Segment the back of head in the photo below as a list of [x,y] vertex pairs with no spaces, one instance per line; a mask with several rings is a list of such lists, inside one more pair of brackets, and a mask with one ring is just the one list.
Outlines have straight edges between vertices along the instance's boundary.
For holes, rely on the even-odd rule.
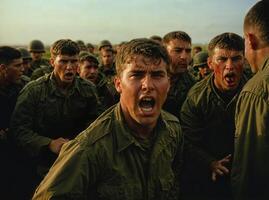
[[124,44],[119,50],[119,51],[116,56],[116,67],[117,75],[120,75],[121,73],[124,69],[124,64],[131,61],[136,56],[141,55],[148,58],[159,59],[163,59],[164,62],[168,65],[170,64],[170,60],[166,50],[163,46],[156,42],[150,39],[142,38],[138,39],[134,39]]
[[14,59],[18,59],[21,58],[21,54],[20,51],[12,47],[6,46],[1,46],[0,49],[0,64],[4,64],[7,65],[11,63]]
[[163,38],[163,43],[166,45],[167,44],[172,40],[176,39],[181,40],[187,42],[191,44],[192,40],[191,42],[191,38],[186,32],[182,31],[172,31],[174,32],[170,32],[166,34]]
[[39,52],[43,53],[45,52],[45,48],[43,43],[39,40],[32,40],[29,45],[29,51],[32,52]]
[[245,17],[244,22],[244,27],[245,31],[248,27],[252,27],[252,29],[258,32],[256,34],[261,41],[262,42],[268,46],[269,44],[269,10],[268,12],[269,6],[269,1],[267,0],[264,0],[257,2],[248,12]]
[[234,33],[230,33],[226,32],[216,36],[211,40],[208,46],[208,48],[209,56],[210,56],[214,53],[214,49],[217,48],[230,50],[243,51],[244,53],[244,42],[242,37]]
[[79,45],[75,42],[69,39],[61,39],[55,42],[54,42],[50,49],[51,57],[55,58],[56,56],[61,55],[66,55],[71,56],[78,55],[80,51]]

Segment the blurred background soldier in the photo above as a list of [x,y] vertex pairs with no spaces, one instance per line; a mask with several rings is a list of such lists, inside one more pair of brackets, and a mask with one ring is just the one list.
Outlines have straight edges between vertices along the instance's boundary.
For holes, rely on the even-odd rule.
[[198,72],[198,74],[196,78],[198,82],[199,81],[201,80],[211,73],[211,69],[209,67],[207,62],[208,54],[207,52],[203,51],[202,51],[198,53],[193,57],[193,66],[194,70]]
[[102,49],[102,51],[100,51],[99,57],[101,62],[99,66],[99,71],[103,73],[106,77],[109,84],[112,83],[114,83],[114,77],[116,74],[114,58],[114,50],[110,48],[106,48],[108,49]]
[[53,68],[53,72],[44,76],[37,80],[29,82],[21,92],[16,105],[11,122],[11,137],[24,155],[29,157],[29,162],[36,162],[36,166],[33,183],[32,184],[32,190],[45,175],[57,157],[60,150],[63,144],[72,139],[80,132],[86,128],[99,114],[97,111],[99,107],[95,86],[90,82],[82,79],[76,75],[77,71],[79,54],[80,48],[74,41],[68,40],[59,40],[54,43],[50,49],[51,57],[50,61]]
[[18,48],[18,49],[21,53],[23,61],[23,65],[24,69],[23,77],[28,78],[29,82],[30,81],[31,73],[31,69],[30,71],[32,58],[30,54],[30,53],[27,49],[23,48]]
[[[78,73],[80,77],[90,81],[95,84],[97,91],[99,100],[101,103],[102,111],[106,110],[108,108],[116,103],[113,96],[113,93],[110,91],[112,86],[108,86],[107,80],[104,74],[99,71],[98,72],[98,67],[99,63],[97,58],[92,54],[85,51],[81,51],[79,57],[79,62]],[[113,86],[114,88],[114,83]]]
[[169,92],[165,103],[163,109],[173,114],[179,118],[180,116],[180,110],[190,88],[194,85],[195,81],[194,77],[189,73],[188,69],[187,69],[191,61],[191,40],[190,36],[186,33],[182,31],[176,31],[166,34],[163,39],[163,42],[168,52],[169,56],[171,60],[170,71],[170,78],[171,84]]
[[77,40],[76,43],[78,44],[80,51],[87,51],[87,48],[85,44],[82,40]]
[[162,37],[161,37],[157,35],[154,35],[149,38],[159,43],[160,44],[162,44]]
[[16,199],[16,195],[20,190],[22,188],[15,188],[15,183],[17,179],[18,171],[15,162],[14,152],[12,147],[7,138],[9,129],[10,119],[15,106],[18,94],[22,87],[21,82],[21,78],[24,69],[22,64],[23,62],[20,51],[14,48],[7,46],[1,46],[0,49],[0,157],[1,161],[0,168],[0,197],[3,199]]
[[231,155],[233,154],[235,125],[234,120],[235,107],[239,93],[247,80],[243,77],[244,55],[244,45],[243,38],[233,33],[223,33],[213,38],[208,45],[209,56],[208,63],[213,73],[194,85],[190,90],[182,107],[180,120],[186,143],[185,147],[185,166],[182,175],[182,191],[186,199],[190,199],[231,200],[230,169],[231,171]]
[[93,44],[89,43],[86,44],[87,50],[88,52],[94,55],[95,53],[95,48]]
[[194,46],[192,50],[193,54],[193,57],[198,53],[202,51],[202,47],[200,46]]
[[31,73],[38,68],[40,68],[42,66],[50,66],[49,61],[46,59],[42,58],[44,53],[45,53],[45,47],[43,43],[39,40],[32,40],[29,45],[28,49],[31,55],[32,59],[30,71]]

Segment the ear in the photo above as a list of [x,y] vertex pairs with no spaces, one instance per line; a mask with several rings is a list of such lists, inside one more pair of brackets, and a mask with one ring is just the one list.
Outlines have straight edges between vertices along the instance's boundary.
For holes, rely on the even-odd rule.
[[77,73],[80,74],[81,69],[80,71],[80,65],[78,65],[77,69]]
[[50,60],[50,64],[53,68],[54,67],[54,63],[55,59],[51,57]]
[[114,79],[114,85],[117,91],[117,92],[121,94],[122,90],[121,87],[121,80],[119,76],[116,76]]
[[248,45],[249,48],[255,50],[259,49],[258,48],[258,39],[255,34],[251,33],[246,33],[245,36],[245,40],[246,40],[245,44]]
[[207,59],[207,63],[210,69],[213,71],[214,69],[212,58],[212,56],[209,56]]

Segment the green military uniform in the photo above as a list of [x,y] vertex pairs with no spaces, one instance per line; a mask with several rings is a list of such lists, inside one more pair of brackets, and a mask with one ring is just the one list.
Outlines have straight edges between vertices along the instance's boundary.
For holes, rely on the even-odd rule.
[[114,95],[111,88],[108,84],[107,80],[104,74],[100,72],[98,74],[96,86],[98,96],[100,103],[102,106],[103,111],[105,110],[116,103],[116,98],[115,100]]
[[75,77],[74,81],[67,94],[63,94],[56,85],[55,77],[54,77],[53,73],[44,76],[36,81],[32,81],[24,87],[18,99],[11,122],[11,128],[12,138],[27,154],[37,158],[39,175],[44,175],[56,158],[58,156],[50,151],[49,152],[48,146],[52,139],[55,139],[61,137],[69,139],[73,139],[76,135],[87,127],[98,115],[97,111],[98,107],[98,101],[94,85],[78,77]]
[[246,80],[245,78],[241,78],[239,86],[236,92],[230,95],[219,92],[219,91],[214,84],[214,74],[210,74],[203,80],[197,83],[191,88],[185,101],[182,107],[180,119],[186,143],[191,145],[186,145],[186,161],[183,176],[182,184],[185,195],[195,196],[195,198],[208,196],[215,197],[212,199],[218,199],[231,197],[230,179],[225,177],[219,177],[216,183],[211,180],[210,164],[214,161],[222,159],[228,155],[233,153],[235,124],[234,123],[234,115],[237,98]]
[[35,80],[42,76],[46,75],[44,74],[49,74],[53,71],[53,67],[47,65],[43,65],[33,71],[31,76],[31,80]]
[[190,88],[195,84],[195,80],[189,72],[186,72],[179,75],[178,74],[176,78],[172,78],[171,80],[171,84],[170,89],[168,93],[167,98],[163,107],[163,109],[173,114],[177,117],[179,118],[180,116],[180,110],[183,103],[185,99]]
[[108,84],[113,84],[114,82],[114,78],[116,74],[116,70],[114,62],[112,66],[113,67],[107,68],[106,69],[103,65],[99,65],[98,70],[105,75],[107,80]]
[[269,98],[268,100],[269,92],[269,60],[268,58],[256,74],[247,83],[240,94],[237,105],[235,117],[236,126],[235,139],[235,149],[232,173],[232,183],[235,194],[235,200],[243,199],[245,200],[252,199],[269,199],[268,191],[269,185],[269,161],[268,157],[269,153],[269,142],[268,138],[269,134]]
[[132,131],[127,127],[119,103],[109,109],[104,113],[86,130],[82,133],[74,140],[64,145],[60,155],[48,174],[37,189],[33,199],[112,199],[116,200],[123,199],[127,200],[172,199],[178,199],[177,175],[181,166],[181,162],[183,139],[179,123],[175,117],[166,112],[161,111],[161,116],[155,129],[155,136],[151,139],[149,143],[140,142],[137,138],[133,136]]
[[31,75],[36,69],[37,69],[41,67],[42,66],[50,66],[50,64],[48,60],[47,59],[43,59],[42,57],[42,59],[34,61],[32,61],[30,69],[29,70]]

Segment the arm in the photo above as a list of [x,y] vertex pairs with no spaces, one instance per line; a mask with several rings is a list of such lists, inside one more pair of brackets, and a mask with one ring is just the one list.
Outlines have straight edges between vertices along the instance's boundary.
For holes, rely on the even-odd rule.
[[35,86],[31,87],[29,84],[28,87],[24,88],[21,92],[18,98],[11,120],[10,133],[11,139],[15,141],[16,144],[24,149],[28,153],[33,156],[37,156],[40,152],[41,148],[48,146],[52,139],[40,135],[34,131],[35,112],[36,112],[37,103],[39,100],[34,89]]
[[245,92],[240,94],[237,104],[235,119],[236,124],[235,143],[235,149],[232,172],[232,186],[235,193],[235,199],[247,199],[248,196],[258,196],[267,193],[268,185],[268,179],[269,175],[268,171],[269,165],[268,161],[269,147],[269,129],[268,125],[269,119],[269,108],[268,99],[267,99],[252,93]]
[[52,167],[49,172],[36,190],[32,200],[43,199],[41,200],[50,199],[66,199],[64,200],[73,199],[71,200],[80,199],[85,199],[89,198],[89,192],[93,187],[96,182],[98,168],[96,162],[93,158],[93,149],[90,150],[82,144],[82,146],[77,140],[73,140],[68,143],[64,145],[56,161]]

